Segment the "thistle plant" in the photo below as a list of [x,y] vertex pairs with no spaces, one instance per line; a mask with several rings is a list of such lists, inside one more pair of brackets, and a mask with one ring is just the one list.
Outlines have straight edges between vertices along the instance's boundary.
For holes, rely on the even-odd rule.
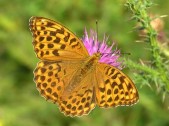
[[[163,96],[165,96],[166,93],[169,92],[169,57],[166,55],[162,55],[163,51],[159,43],[160,43],[158,39],[158,32],[152,27],[151,22],[157,18],[152,18],[148,13],[148,8],[152,6],[153,4],[151,1],[147,0],[141,1],[143,0],[128,0],[125,4],[132,13],[132,20],[135,20],[137,23],[138,24],[139,22],[140,26],[136,28],[147,31],[145,33],[144,39],[143,41],[149,44],[150,44],[151,58],[150,64],[143,64],[139,63],[139,64],[128,59],[125,59],[125,63],[131,68],[135,69],[137,72],[135,75],[135,79],[136,83],[138,83],[142,85],[145,84],[151,87],[154,87],[154,85],[156,86],[158,91],[164,94]],[[160,18],[164,16],[159,16]]]

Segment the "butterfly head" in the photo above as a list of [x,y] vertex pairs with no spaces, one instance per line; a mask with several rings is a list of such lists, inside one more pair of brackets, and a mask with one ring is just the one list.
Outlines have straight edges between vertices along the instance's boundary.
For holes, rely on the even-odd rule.
[[95,53],[93,55],[97,60],[98,62],[100,59],[102,54],[99,52]]

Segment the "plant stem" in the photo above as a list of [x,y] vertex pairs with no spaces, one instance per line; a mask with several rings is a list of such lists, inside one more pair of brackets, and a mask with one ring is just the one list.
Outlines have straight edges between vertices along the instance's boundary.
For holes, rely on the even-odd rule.
[[[154,75],[162,81],[159,81],[161,86],[165,86],[165,88],[169,93],[169,83],[168,72],[164,66],[165,66],[163,62],[162,58],[160,54],[161,54],[159,46],[158,47],[157,35],[156,31],[151,27],[151,19],[147,12],[147,8],[151,6],[152,4],[152,2],[147,0],[128,0],[126,4],[131,11],[132,11],[133,15],[133,19],[134,19],[139,23],[141,23],[141,27],[145,29],[147,34],[146,37],[147,37],[147,41],[150,43],[151,47],[152,54],[153,60],[153,64],[152,68],[146,67],[147,66],[138,67],[136,68],[141,68],[144,72],[148,72],[151,76],[152,74]],[[156,71],[158,72],[155,72]]]

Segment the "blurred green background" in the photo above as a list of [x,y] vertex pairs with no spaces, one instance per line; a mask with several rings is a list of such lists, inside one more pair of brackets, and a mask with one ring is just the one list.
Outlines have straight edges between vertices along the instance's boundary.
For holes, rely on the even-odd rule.
[[[157,92],[156,88],[150,88],[147,86],[140,87],[142,83],[136,83],[140,96],[140,101],[135,105],[128,107],[120,107],[108,109],[101,109],[97,107],[87,116],[71,118],[72,117],[65,117],[53,103],[47,102],[40,96],[33,81],[33,71],[38,61],[35,55],[32,44],[32,37],[28,25],[30,16],[43,16],[60,22],[73,31],[78,36],[82,38],[85,26],[88,30],[95,29],[95,21],[98,20],[99,38],[102,39],[105,32],[109,37],[109,41],[115,41],[118,48],[124,53],[131,53],[131,56],[123,55],[121,56],[127,57],[137,62],[141,59],[144,60],[149,60],[150,56],[150,52],[147,50],[148,44],[142,43],[136,43],[135,41],[140,39],[137,32],[133,27],[136,26],[135,22],[130,20],[131,14],[129,10],[123,4],[127,1],[121,0],[47,0],[10,0],[12,1],[4,0],[0,0],[0,126],[90,126],[144,126],[169,126],[169,96],[162,102],[162,94]],[[161,1],[155,0],[156,5],[148,10],[152,13],[162,15],[168,13],[168,9],[169,1],[165,0]],[[164,19],[165,25],[164,30],[166,33],[169,28],[169,20],[168,17]],[[128,75],[132,78],[134,72],[126,67]]]

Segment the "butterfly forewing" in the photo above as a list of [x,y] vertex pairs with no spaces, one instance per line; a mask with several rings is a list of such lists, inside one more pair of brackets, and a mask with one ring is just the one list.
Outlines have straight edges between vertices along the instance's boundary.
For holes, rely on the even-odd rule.
[[116,68],[110,65],[102,63],[98,63],[98,64],[96,67],[96,73],[95,75],[97,82],[95,85],[97,87],[95,88],[96,94],[96,100],[99,107],[108,107],[126,105],[130,105],[135,104],[138,100],[139,96],[136,88],[132,81],[126,75]]
[[89,56],[89,55],[81,40],[76,37],[73,33],[62,25],[59,24],[59,23],[46,18],[40,17],[32,17],[30,20],[30,28],[33,35],[33,41],[34,49],[36,53],[38,58],[45,60],[50,60],[54,61],[59,60],[80,60]]

